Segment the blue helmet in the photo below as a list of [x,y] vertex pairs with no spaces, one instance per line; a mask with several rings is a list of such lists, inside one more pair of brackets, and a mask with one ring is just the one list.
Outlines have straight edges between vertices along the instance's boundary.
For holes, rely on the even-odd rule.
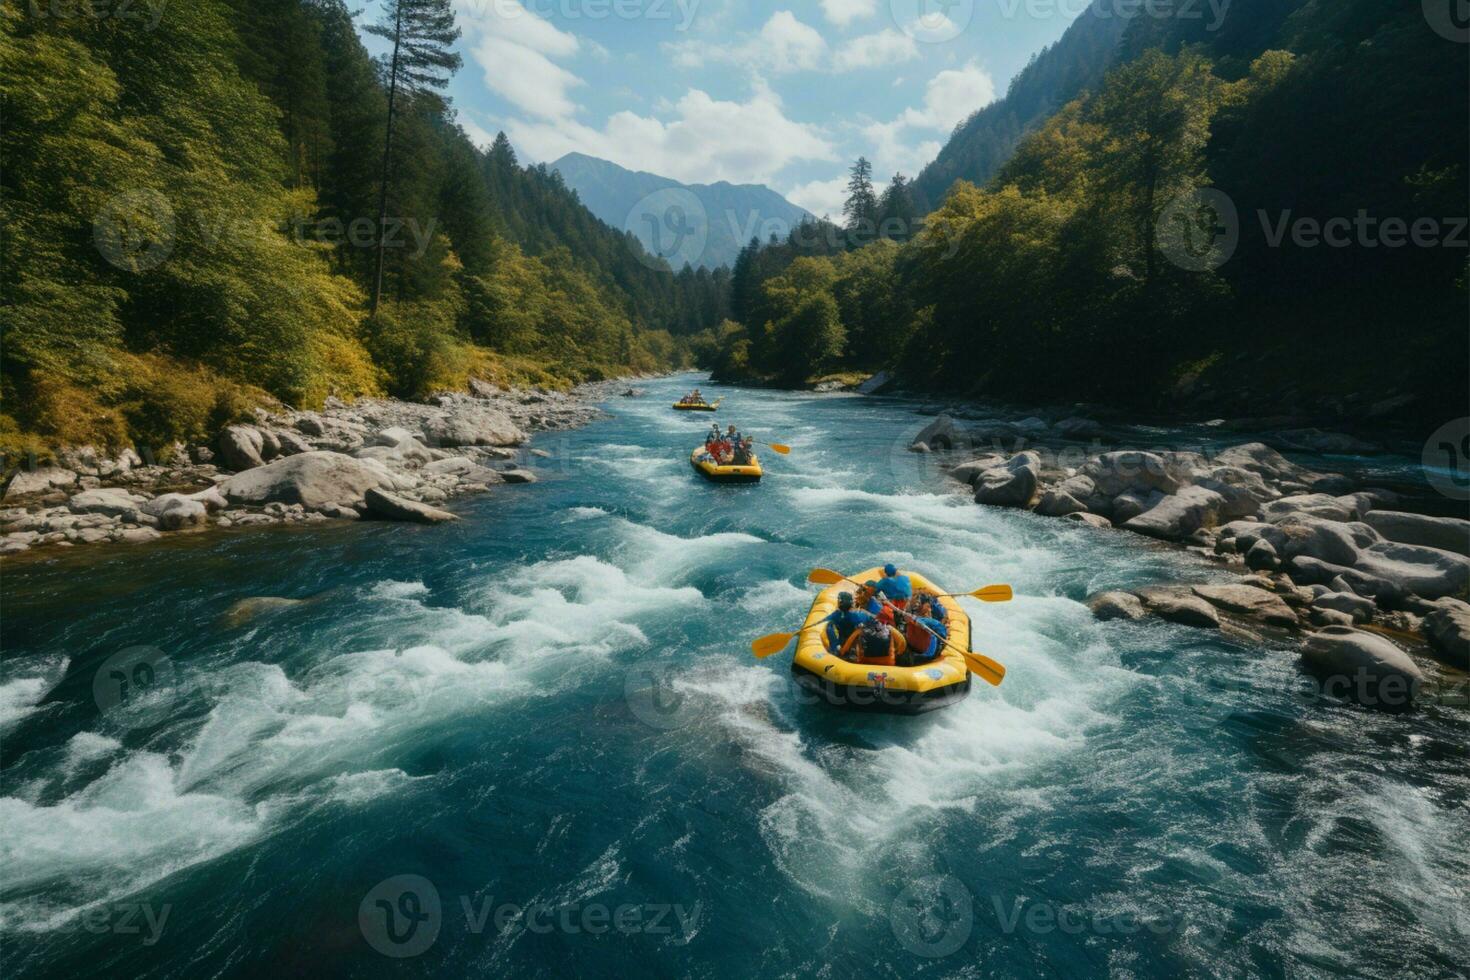
[[892,577],[897,575],[898,569],[893,563],[887,563],[883,569],[885,576]]

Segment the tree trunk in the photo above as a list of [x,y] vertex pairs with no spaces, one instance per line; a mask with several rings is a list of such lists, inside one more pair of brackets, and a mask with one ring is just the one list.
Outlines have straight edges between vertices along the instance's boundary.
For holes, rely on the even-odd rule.
[[375,315],[379,307],[382,291],[385,257],[385,239],[388,193],[391,168],[391,157],[395,111],[398,63],[402,26],[402,12],[400,4],[395,12],[394,48],[390,66],[390,82],[385,143],[381,173],[378,225],[379,231],[376,251],[374,283],[369,314]]

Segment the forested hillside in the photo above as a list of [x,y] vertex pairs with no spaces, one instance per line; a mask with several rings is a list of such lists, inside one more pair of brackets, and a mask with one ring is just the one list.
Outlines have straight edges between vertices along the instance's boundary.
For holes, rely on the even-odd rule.
[[[8,5],[0,27],[0,97],[3,101],[4,316],[0,347],[0,440],[10,452],[68,442],[147,443],[207,438],[215,427],[269,396],[308,407],[330,395],[421,394],[480,375],[564,381],[674,365],[687,355],[680,335],[723,317],[723,285],[689,271],[676,275],[627,236],[595,219],[553,173],[519,166],[503,137],[488,153],[473,147],[439,89],[458,63],[445,41],[456,33],[446,0],[398,0],[417,19],[395,76],[368,55],[344,0],[192,0],[168,4],[162,16],[53,16],[46,5]],[[393,152],[384,166],[391,89]]]
[[[1024,400],[1100,400],[1223,414],[1285,411],[1360,415],[1384,401],[1439,420],[1462,413],[1467,400],[1464,371],[1437,371],[1436,364],[1466,364],[1466,173],[1467,47],[1433,31],[1417,3],[1238,0],[1219,32],[1201,32],[1197,23],[1138,17],[1121,40],[1124,56],[1094,90],[1067,104],[1020,144],[1014,156],[984,188],[960,181],[911,244],[876,243],[849,254],[821,255],[786,244],[746,259],[733,278],[737,321],[704,341],[708,361],[723,375],[798,384],[788,358],[793,350],[814,354],[807,377],[856,367],[899,366],[910,385]],[[876,336],[868,310],[885,310]]]
[[968,117],[956,130],[934,161],[926,166],[912,184],[913,198],[921,214],[934,210],[958,179],[983,185],[1011,158],[1020,139],[1085,90],[1095,86],[1119,54],[1120,40],[1130,20],[1112,11],[1116,5],[1103,0],[1084,11],[1068,28],[1059,41],[1035,55],[1010,84],[1005,96]]

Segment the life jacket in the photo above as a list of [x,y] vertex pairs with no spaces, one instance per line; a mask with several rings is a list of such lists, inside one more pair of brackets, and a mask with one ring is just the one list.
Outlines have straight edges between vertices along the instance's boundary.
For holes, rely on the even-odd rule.
[[880,622],[865,624],[858,637],[858,662],[866,664],[894,665],[891,628]]

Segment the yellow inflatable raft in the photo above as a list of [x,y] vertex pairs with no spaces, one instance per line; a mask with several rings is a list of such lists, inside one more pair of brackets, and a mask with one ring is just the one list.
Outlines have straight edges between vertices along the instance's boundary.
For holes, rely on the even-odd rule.
[[677,402],[672,404],[672,408],[676,410],[687,411],[707,411],[712,412],[717,411],[722,399],[718,399],[713,403],[689,403]]
[[760,480],[764,472],[757,457],[753,455],[748,465],[720,465],[708,456],[703,446],[694,449],[690,457],[691,464],[696,471],[711,481],[727,483],[752,483]]
[[[968,695],[971,683],[969,668],[958,651],[947,646],[938,659],[912,668],[847,662],[826,648],[825,628],[811,628],[801,632],[791,668],[797,684],[835,706],[864,710],[915,715],[956,703]],[[803,626],[812,627],[836,610],[839,592],[856,592],[857,584],[844,582],[826,588],[817,597]],[[955,603],[947,603],[949,643],[964,651],[971,651],[971,625],[968,615]],[[909,577],[915,592],[942,594],[946,591],[914,571],[901,572]],[[852,576],[859,583],[883,577],[881,567]]]

